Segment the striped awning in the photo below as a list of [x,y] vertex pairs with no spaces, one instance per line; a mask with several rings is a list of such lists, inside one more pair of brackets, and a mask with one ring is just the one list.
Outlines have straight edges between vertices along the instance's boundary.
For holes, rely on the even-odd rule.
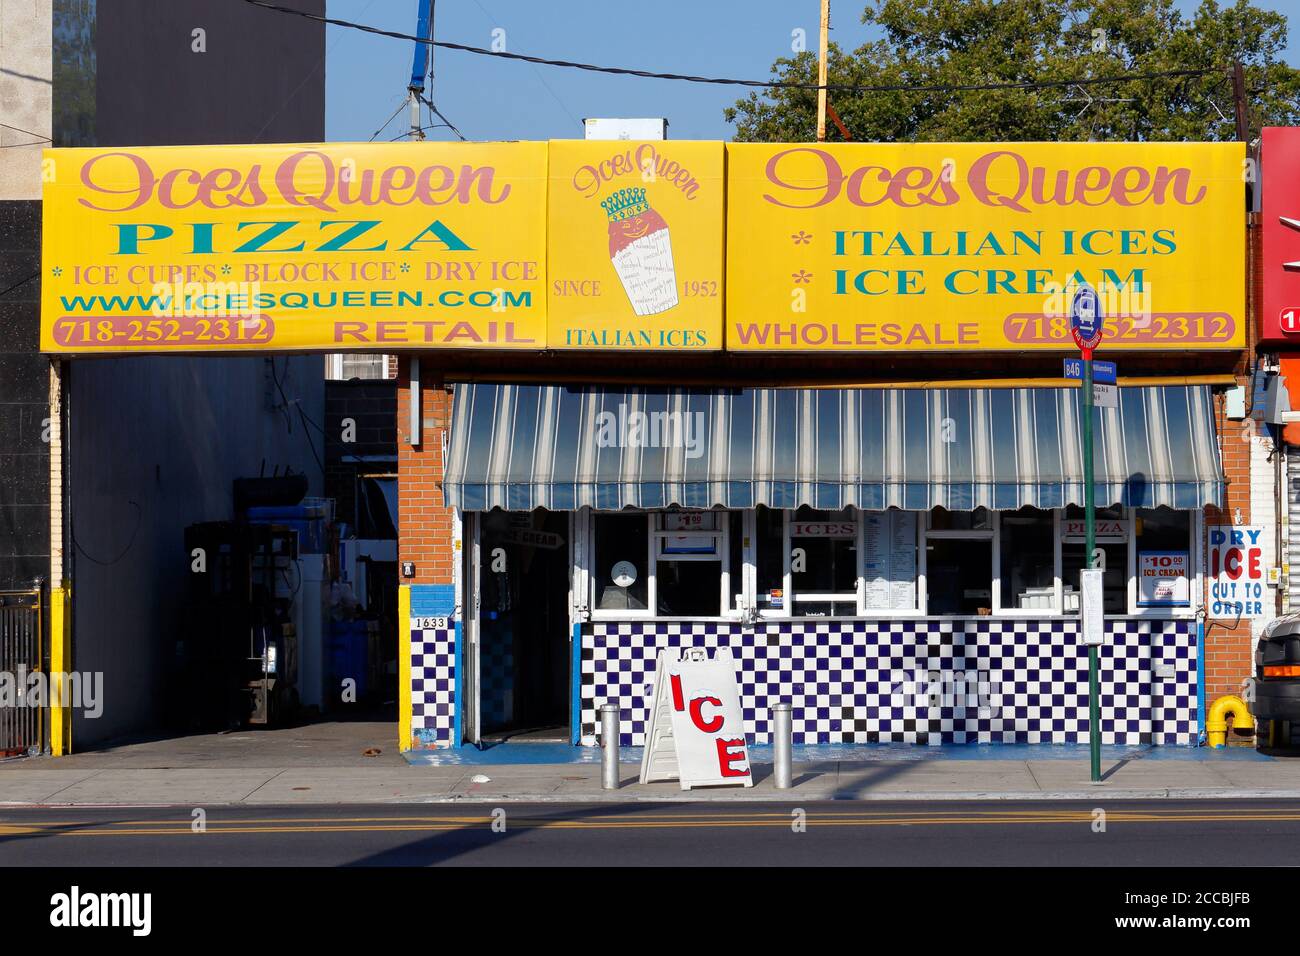
[[[456,386],[444,485],[447,504],[466,510],[549,508],[553,510],[685,507],[793,507],[885,509],[1056,508],[1084,502],[1080,391],[1076,388],[920,389],[666,389],[465,384]],[[1096,504],[1191,509],[1223,501],[1224,481],[1214,426],[1210,389],[1204,385],[1120,388],[1118,409],[1095,409]]]

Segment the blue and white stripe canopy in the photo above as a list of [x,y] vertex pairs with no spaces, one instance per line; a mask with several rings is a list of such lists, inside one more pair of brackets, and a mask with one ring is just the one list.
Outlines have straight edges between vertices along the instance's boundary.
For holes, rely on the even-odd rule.
[[[629,388],[464,384],[456,386],[444,487],[447,504],[466,510],[578,509],[751,507],[839,509],[851,505],[866,509],[1056,508],[1084,502],[1080,393],[1077,388],[825,389],[739,389]],[[1191,509],[1223,501],[1224,481],[1214,427],[1211,392],[1205,385],[1120,388],[1118,409],[1095,409],[1096,504]]]

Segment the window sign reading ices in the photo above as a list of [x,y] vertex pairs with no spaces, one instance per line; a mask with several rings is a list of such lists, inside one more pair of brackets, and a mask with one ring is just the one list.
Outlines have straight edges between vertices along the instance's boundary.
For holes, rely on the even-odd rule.
[[1251,618],[1271,616],[1272,609],[1267,590],[1267,569],[1264,565],[1263,547],[1268,529],[1260,525],[1215,525],[1208,528],[1207,570],[1211,578],[1209,612],[1211,618]]
[[855,538],[857,531],[857,526],[855,522],[849,521],[791,521],[790,526],[790,537]]

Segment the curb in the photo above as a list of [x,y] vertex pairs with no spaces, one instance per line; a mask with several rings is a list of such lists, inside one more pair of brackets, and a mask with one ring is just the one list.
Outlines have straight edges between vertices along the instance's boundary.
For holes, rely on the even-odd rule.
[[642,794],[619,790],[596,794],[464,794],[393,802],[434,804],[483,803],[506,801],[522,803],[765,803],[944,802],[1032,802],[1055,801],[1082,802],[1136,800],[1300,800],[1300,790],[1161,789],[1155,790],[1106,790],[1098,789],[1071,791],[1004,791],[872,793],[857,795],[818,795],[784,791],[750,792],[720,796],[684,791],[679,794]]
[[[1194,789],[1130,789],[1114,790],[1096,789],[1061,791],[1002,791],[871,793],[856,795],[814,794],[791,791],[770,791],[717,794],[686,791],[664,794],[639,793],[628,790],[603,791],[596,793],[483,793],[373,800],[358,805],[431,805],[511,803],[560,804],[681,803],[749,804],[754,803],[840,803],[983,802],[1074,802],[1186,800],[1222,801],[1233,800],[1300,800],[1300,790],[1247,790],[1216,788]],[[89,809],[242,806],[308,807],[314,805],[352,804],[356,801],[321,799],[288,802],[266,801],[210,801],[115,803],[37,802],[0,801],[0,809]]]

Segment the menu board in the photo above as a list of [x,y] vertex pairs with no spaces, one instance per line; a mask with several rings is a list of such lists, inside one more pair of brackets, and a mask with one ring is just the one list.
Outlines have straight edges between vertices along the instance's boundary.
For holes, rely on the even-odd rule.
[[902,511],[864,512],[864,556],[865,606],[866,610],[915,610],[917,601],[917,513]]

